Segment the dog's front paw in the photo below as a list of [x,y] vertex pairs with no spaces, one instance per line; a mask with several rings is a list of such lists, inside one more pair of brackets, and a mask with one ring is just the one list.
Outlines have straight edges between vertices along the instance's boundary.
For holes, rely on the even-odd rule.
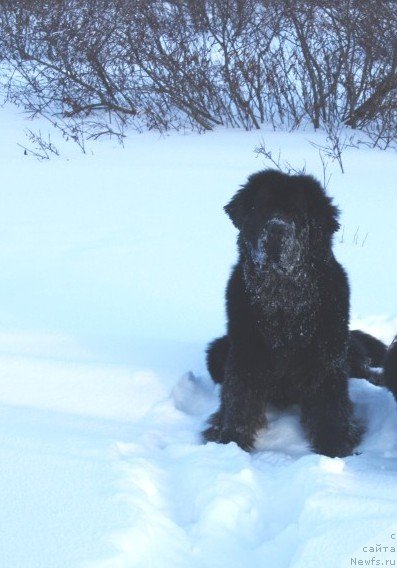
[[234,441],[239,447],[248,452],[252,450],[254,446],[254,436],[243,430],[226,428],[222,427],[218,424],[213,424],[203,431],[202,435],[205,441],[226,444]]
[[205,442],[212,442],[221,443],[220,428],[216,426],[211,426],[202,432],[202,438],[203,438]]
[[353,421],[343,430],[334,432],[330,435],[320,437],[312,441],[312,448],[315,452],[332,458],[337,457],[345,457],[354,454],[354,450],[360,442],[365,429],[362,425]]
[[221,426],[221,416],[219,411],[211,416],[208,421],[209,427],[202,432],[203,439],[207,442],[214,442],[219,443],[221,442],[220,438]]
[[235,442],[239,447],[245,451],[249,452],[253,449],[255,440],[253,435],[243,429],[239,429],[233,430],[229,429],[225,429],[221,431],[221,442],[225,444],[232,442]]

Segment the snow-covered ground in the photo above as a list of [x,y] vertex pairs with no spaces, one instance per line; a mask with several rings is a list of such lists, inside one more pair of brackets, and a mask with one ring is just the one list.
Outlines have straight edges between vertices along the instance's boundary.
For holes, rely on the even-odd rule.
[[[204,135],[130,134],[123,149],[111,140],[93,144],[86,155],[51,134],[62,155],[40,162],[24,154],[18,143],[27,144],[23,131],[28,127],[46,134],[49,126],[42,122],[28,122],[12,107],[1,109],[0,306],[0,566],[16,568],[135,568],[331,567],[395,562],[397,537],[397,408],[388,392],[356,379],[351,380],[351,395],[369,428],[357,455],[344,459],[330,459],[310,453],[300,429],[297,408],[285,413],[269,412],[270,429],[259,436],[256,453],[248,455],[234,445],[200,444],[199,434],[207,415],[217,407],[218,392],[205,373],[203,350],[206,342],[224,331],[223,291],[235,254],[235,230],[221,209],[248,175],[268,165],[253,152],[261,140],[290,163],[322,178],[321,160],[308,140],[323,143],[322,134],[310,132],[281,133],[222,130]],[[336,254],[349,273],[352,290],[352,324],[389,341],[397,330],[397,307],[394,296],[397,287],[396,154],[366,149],[347,149],[344,155],[345,176],[333,165],[329,190],[342,210],[342,228],[335,241]]]

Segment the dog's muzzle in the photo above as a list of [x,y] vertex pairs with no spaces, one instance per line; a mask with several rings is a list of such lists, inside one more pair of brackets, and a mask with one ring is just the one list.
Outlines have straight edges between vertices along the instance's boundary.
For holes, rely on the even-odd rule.
[[267,222],[262,232],[257,241],[256,246],[252,248],[251,253],[252,259],[254,263],[258,268],[262,268],[266,265],[270,264],[283,266],[290,261],[290,255],[294,240],[295,230],[294,224],[277,218],[274,218]]

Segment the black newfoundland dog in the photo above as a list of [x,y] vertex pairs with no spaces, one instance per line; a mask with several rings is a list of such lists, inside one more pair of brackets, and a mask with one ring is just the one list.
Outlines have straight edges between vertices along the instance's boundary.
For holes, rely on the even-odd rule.
[[281,408],[298,403],[301,409],[301,420],[314,451],[329,456],[347,456],[360,441],[363,428],[356,421],[348,394],[347,379],[350,374],[375,380],[368,366],[381,366],[387,349],[380,341],[359,331],[349,333],[349,287],[346,274],[332,253],[332,235],[338,228],[338,210],[316,179],[305,175],[287,175],[277,171],[268,170],[253,174],[224,209],[239,230],[238,241],[239,259],[232,272],[227,289],[226,298],[228,322],[227,335],[212,342],[207,351],[208,368],[213,379],[222,384],[220,409],[209,418],[209,426],[203,433],[205,440],[226,443],[233,441],[246,450],[252,450],[257,430],[264,426],[266,405],[270,403]]

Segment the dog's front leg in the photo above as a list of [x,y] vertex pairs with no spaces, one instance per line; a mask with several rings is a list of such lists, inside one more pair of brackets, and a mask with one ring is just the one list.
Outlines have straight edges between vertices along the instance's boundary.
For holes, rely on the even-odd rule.
[[302,424],[308,435],[313,451],[331,457],[343,457],[351,454],[360,441],[363,430],[354,417],[352,403],[348,395],[347,380],[343,372],[334,372],[325,377],[321,385],[313,392],[305,396],[301,407],[302,415]]
[[209,418],[209,427],[203,432],[203,436],[206,441],[213,441],[225,444],[234,441],[243,449],[248,451],[253,448],[256,432],[265,423],[265,411],[266,393],[265,370],[253,359],[244,354],[244,356],[237,354],[231,350],[226,364],[224,381],[221,393],[221,404],[219,410]]

